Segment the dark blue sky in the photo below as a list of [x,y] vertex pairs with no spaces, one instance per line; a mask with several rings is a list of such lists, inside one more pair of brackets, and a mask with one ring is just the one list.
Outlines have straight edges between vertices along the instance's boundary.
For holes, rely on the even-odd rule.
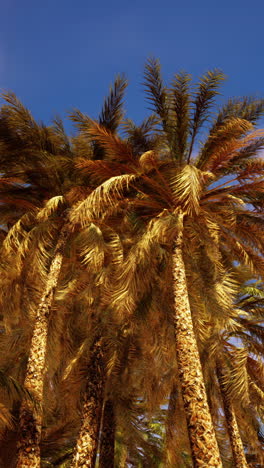
[[56,113],[63,114],[74,106],[93,117],[97,116],[110,83],[118,72],[125,72],[131,83],[127,95],[127,115],[139,121],[144,116],[146,107],[141,84],[145,59],[151,55],[160,58],[166,80],[177,71],[184,69],[197,77],[209,68],[220,67],[229,77],[222,90],[224,97],[249,94],[264,96],[264,4],[263,0],[225,0],[221,2],[213,0],[181,0],[146,0],[130,2],[118,0],[96,2],[88,0],[1,0],[0,36],[0,88],[13,90],[32,111],[35,117],[46,122]]

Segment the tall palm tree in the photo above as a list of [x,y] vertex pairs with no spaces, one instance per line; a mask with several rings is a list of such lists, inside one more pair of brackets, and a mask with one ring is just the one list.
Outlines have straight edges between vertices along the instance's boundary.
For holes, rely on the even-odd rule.
[[[112,177],[95,190],[88,198],[81,203],[72,215],[72,222],[86,224],[88,220],[99,218],[108,209],[110,213],[122,209],[142,219],[146,225],[145,233],[138,242],[142,245],[141,254],[135,263],[135,251],[131,250],[131,254],[121,272],[119,287],[114,290],[111,301],[113,308],[123,317],[131,315],[143,289],[149,287],[153,273],[150,269],[153,246],[165,245],[170,251],[175,310],[174,321],[178,368],[193,458],[194,466],[222,466],[207,401],[197,342],[193,327],[199,320],[199,316],[192,317],[187,285],[191,278],[186,278],[186,265],[190,256],[199,257],[200,271],[214,282],[216,293],[218,282],[225,268],[225,257],[248,265],[256,272],[263,273],[264,262],[262,257],[263,239],[261,232],[263,225],[263,160],[257,157],[258,150],[263,147],[263,131],[254,130],[254,124],[263,112],[263,101],[245,100],[231,101],[219,111],[218,115],[213,121],[207,138],[199,150],[195,145],[195,140],[203,124],[209,120],[211,107],[223,76],[219,71],[209,72],[202,77],[195,91],[190,89],[190,77],[184,73],[176,76],[169,90],[162,83],[159,64],[155,60],[148,63],[146,69],[146,87],[161,123],[163,141],[158,151],[148,151],[135,159],[131,145],[101,128],[97,123],[86,123],[87,133],[100,144],[108,156],[109,164],[95,162],[82,164],[98,175],[112,173]],[[222,298],[228,318],[229,301]],[[252,204],[252,211],[247,208],[248,204]],[[206,256],[207,264],[202,261]]]
[[[30,407],[26,402],[22,405],[20,422],[21,426],[21,436],[18,461],[18,467],[27,463],[31,466],[39,466],[40,460],[39,448],[41,429],[43,389],[47,336],[50,313],[62,265],[65,246],[71,234],[71,230],[67,223],[67,208],[87,193],[87,181],[76,174],[72,165],[75,155],[84,145],[80,138],[76,137],[71,145],[58,119],[51,129],[35,122],[28,110],[11,93],[5,96],[8,104],[1,109],[0,123],[1,153],[1,166],[5,175],[21,175],[20,185],[14,184],[3,192],[2,218],[6,215],[6,224],[11,225],[18,219],[17,223],[6,238],[4,251],[7,256],[19,248],[19,267],[25,269],[25,254],[35,241],[37,256],[32,259],[38,267],[36,273],[44,278],[44,293],[38,297],[39,303],[35,311],[36,318],[26,376],[25,385],[33,391],[39,408]],[[127,83],[123,77],[117,77],[114,87],[110,89],[110,96],[106,99],[100,119],[101,124],[113,131],[121,115],[122,98]],[[42,241],[38,246],[34,231],[38,230],[34,225],[30,211],[34,212],[42,207],[45,200],[44,208],[37,213],[37,220],[40,225],[56,224],[55,232],[58,236],[54,247],[51,243],[51,233],[47,231],[46,246]],[[86,155],[100,152],[97,157],[102,158],[102,150],[89,143],[85,147]],[[10,217],[10,204],[16,207],[15,217]],[[19,219],[24,214],[24,224]]]
[[[223,455],[233,459],[233,465],[237,467],[248,466],[245,449],[246,441],[250,440],[256,454],[261,458],[261,451],[257,430],[263,417],[260,409],[262,392],[259,380],[254,377],[254,385],[248,371],[252,368],[257,368],[260,373],[263,350],[261,343],[262,328],[259,320],[263,307],[261,303],[261,290],[254,287],[245,287],[243,282],[252,280],[252,275],[244,268],[235,268],[230,264],[229,281],[234,282],[234,292],[230,291],[231,297],[233,294],[233,316],[228,320],[217,320],[218,323],[214,324],[212,319],[207,325],[207,330],[205,330],[200,348],[205,380],[207,387],[210,407],[216,426],[222,427],[222,434],[218,433],[220,445],[223,449]],[[202,309],[208,307],[208,303],[203,305],[201,298],[196,299],[191,295],[191,304]],[[250,326],[256,324],[257,341],[255,349],[254,343],[256,339],[251,335]],[[231,442],[229,444],[227,438],[223,439],[224,432]],[[246,303],[248,307],[247,311],[243,308]],[[230,450],[225,450],[230,444]],[[247,296],[250,290],[251,296]],[[252,300],[252,308],[249,307]],[[247,364],[248,359],[251,365]]]
[[[33,319],[35,323],[25,379],[25,387],[32,392],[35,399],[35,405],[27,401],[22,404],[20,418],[20,434],[18,466],[39,466],[40,460],[39,446],[41,430],[43,390],[47,335],[50,312],[61,268],[64,247],[70,232],[63,222],[63,202],[65,208],[69,202],[62,198],[72,185],[78,185],[78,178],[75,178],[72,170],[73,154],[61,123],[57,120],[53,127],[48,128],[35,122],[28,110],[11,93],[5,96],[8,105],[2,107],[0,115],[1,151],[1,167],[4,174],[15,177],[19,175],[19,183],[14,183],[2,189],[2,219],[9,227],[13,225],[5,239],[2,250],[2,257],[7,268],[6,274],[10,279],[5,284],[6,288],[12,287],[13,283],[27,294],[22,282],[29,269],[28,261],[32,261],[32,269],[38,278],[34,280],[37,293],[30,306]],[[52,237],[56,238],[59,228],[59,236],[54,248],[51,241]],[[15,303],[16,313],[21,315],[20,305]],[[5,291],[1,299],[6,302],[7,296]],[[41,288],[45,290],[40,294]],[[15,206],[15,211],[10,209]]]
[[114,468],[115,439],[115,431],[116,427],[115,416],[115,410],[113,401],[107,399],[104,404],[103,414],[102,421],[101,438],[100,443],[100,453],[99,464],[100,468]]

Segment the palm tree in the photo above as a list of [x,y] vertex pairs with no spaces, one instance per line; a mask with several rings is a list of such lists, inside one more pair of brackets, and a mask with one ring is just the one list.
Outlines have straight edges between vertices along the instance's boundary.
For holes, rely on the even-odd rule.
[[[33,391],[39,407],[35,409],[25,402],[22,406],[20,419],[21,433],[18,466],[24,465],[26,461],[34,466],[39,466],[40,460],[39,447],[41,430],[43,389],[47,336],[50,313],[62,265],[65,246],[71,234],[71,230],[67,223],[67,208],[85,194],[87,195],[86,181],[77,175],[72,164],[75,156],[84,146],[80,138],[76,137],[72,145],[65,133],[61,122],[57,120],[51,129],[36,123],[27,109],[10,93],[4,96],[9,105],[3,106],[1,113],[1,166],[4,173],[10,179],[11,175],[20,176],[19,185],[13,183],[2,192],[2,219],[6,219],[8,228],[18,220],[5,240],[4,251],[6,257],[10,256],[6,263],[12,264],[12,254],[19,248],[19,258],[17,265],[21,274],[26,269],[24,258],[28,248],[37,247],[37,255],[32,259],[38,267],[35,272],[44,280],[44,293],[38,297],[39,303],[35,311],[36,318],[26,376],[25,385]],[[110,89],[110,96],[106,99],[100,119],[102,125],[113,131],[122,114],[121,108],[123,94],[126,87],[126,80],[122,77],[117,77],[114,87]],[[89,143],[85,145],[86,155],[98,153],[102,156],[102,151]],[[35,233],[43,229],[47,231],[45,242],[43,242],[43,232],[39,240]],[[36,208],[39,227],[35,226],[30,212],[36,213]],[[58,237],[54,248],[51,244],[51,230]],[[9,204],[17,209],[12,218]],[[21,223],[21,217],[24,213],[24,219]]]
[[[263,417],[260,407],[263,396],[260,381],[253,372],[253,381],[249,372],[253,369],[258,369],[259,374],[263,373],[261,363],[263,358],[262,329],[260,319],[263,309],[262,289],[255,287],[250,272],[244,268],[232,268],[230,279],[237,290],[236,294],[233,299],[233,317],[229,320],[216,325],[211,322],[206,330],[201,358],[204,370],[204,377],[206,382],[210,407],[216,425],[222,428],[222,432],[219,436],[219,441],[223,449],[223,457],[232,455],[233,463],[235,467],[247,466],[247,454],[250,444],[261,462],[262,452],[258,435],[258,430]],[[251,326],[256,327],[256,334],[252,335],[250,330]],[[225,433],[228,437],[230,442],[226,439],[222,440]],[[245,282],[250,281],[251,285],[245,287]],[[229,451],[225,449],[230,446]]]
[[[27,401],[22,402],[20,418],[20,434],[18,466],[24,466],[28,463],[39,467],[40,459],[39,445],[41,431],[43,388],[43,380],[45,365],[46,347],[49,318],[63,258],[63,250],[70,233],[65,222],[63,226],[62,207],[69,203],[62,198],[71,185],[79,179],[69,178],[72,170],[73,154],[61,124],[58,120],[51,129],[36,123],[29,112],[11,93],[5,96],[9,105],[3,106],[0,117],[1,149],[1,170],[10,177],[19,176],[19,183],[10,184],[2,190],[2,220],[11,228],[3,243],[2,254],[7,269],[6,274],[9,278],[8,282],[2,281],[6,288],[1,300],[6,301],[8,289],[15,283],[22,293],[26,293],[23,283],[25,274],[32,278],[33,274],[28,274],[30,259],[33,263],[31,268],[38,277],[34,281],[37,293],[30,305],[35,322],[25,380],[25,388],[32,392],[35,399],[35,405]],[[59,236],[54,251],[51,238],[58,235],[57,227],[59,231]],[[16,303],[10,308],[16,309],[16,315],[21,315],[20,305]],[[51,196],[49,201],[45,203],[46,196]],[[17,208],[11,212],[12,205]],[[41,288],[44,288],[44,293],[40,294]]]
[[[145,232],[139,241],[141,245],[141,254],[136,265],[134,248],[121,270],[119,287],[114,290],[111,301],[113,309],[125,318],[131,314],[144,289],[149,287],[155,272],[150,269],[158,255],[158,251],[153,255],[153,247],[164,246],[171,252],[170,266],[173,275],[174,321],[178,369],[193,458],[194,466],[222,466],[208,405],[197,343],[197,339],[193,327],[199,320],[199,316],[192,317],[187,285],[192,279],[186,277],[186,266],[191,255],[199,259],[199,269],[214,282],[216,295],[217,284],[225,268],[225,257],[250,266],[254,272],[263,273],[264,262],[262,257],[263,239],[261,232],[263,225],[263,161],[255,156],[263,144],[263,131],[254,130],[254,124],[263,112],[263,102],[246,99],[241,101],[233,100],[221,109],[212,124],[207,138],[199,151],[195,146],[195,140],[203,124],[209,120],[211,107],[223,76],[219,71],[209,72],[203,76],[194,92],[190,89],[190,77],[184,73],[176,76],[169,90],[163,86],[158,62],[154,60],[148,63],[146,69],[146,85],[152,103],[161,123],[163,141],[158,151],[148,151],[135,159],[131,145],[101,128],[97,123],[86,122],[87,134],[105,149],[110,164],[102,164],[95,161],[81,164],[100,176],[104,172],[106,181],[81,203],[72,215],[72,222],[85,225],[88,220],[99,218],[108,208],[109,213],[122,209],[142,219],[145,224]],[[252,204],[252,210],[247,209],[247,204]],[[112,170],[112,178],[106,179]],[[207,259],[206,265],[202,257]]]
[[101,438],[100,443],[100,453],[99,464],[100,468],[114,468],[115,439],[115,431],[116,427],[115,418],[115,411],[113,401],[109,399],[107,399],[104,404],[103,414],[102,421]]
[[[96,459],[99,437],[99,432],[103,407],[105,386],[106,384],[105,364],[106,356],[103,333],[101,329],[94,339],[91,351],[87,382],[84,393],[81,419],[82,423],[72,462],[72,466],[77,468],[85,462],[86,466],[94,467]],[[126,78],[117,76],[113,88],[110,88],[110,94],[106,99],[101,113],[99,117],[99,122],[104,129],[114,133],[123,117],[122,102],[127,83]],[[118,236],[108,228],[104,231],[108,232],[109,239],[108,250],[108,256],[112,254],[113,259],[110,263],[110,279],[108,279],[106,274],[103,281],[104,288],[108,289],[104,283],[112,280],[116,266],[122,257],[122,248],[120,251]],[[87,147],[93,146],[93,151],[90,158],[95,158],[100,161],[104,159],[104,150],[98,145],[96,141],[87,141],[81,131],[76,142],[78,155],[87,157]],[[83,251],[85,264],[89,264],[94,254],[98,255],[100,265],[103,266],[100,262],[100,252],[94,252],[92,247],[85,246]],[[78,124],[80,120],[87,122],[89,118],[82,115],[80,111],[75,111],[71,118]],[[89,230],[100,232],[99,247],[105,242],[102,240],[105,234],[101,232],[99,227],[91,225]],[[90,174],[90,181],[91,185],[98,185],[97,181],[93,179],[92,174]],[[96,279],[97,284],[102,281],[102,277],[101,280]],[[101,271],[99,271],[99,276],[103,276]],[[105,457],[101,457],[102,464]]]

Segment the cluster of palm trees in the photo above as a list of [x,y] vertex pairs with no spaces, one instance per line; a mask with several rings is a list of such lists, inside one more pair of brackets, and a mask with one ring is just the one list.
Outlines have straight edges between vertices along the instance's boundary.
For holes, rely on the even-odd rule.
[[234,467],[239,468],[263,466],[264,352],[263,318],[264,314],[264,257],[264,160],[261,152],[264,146],[264,130],[256,129],[264,111],[264,100],[253,98],[231,99],[216,112],[215,101],[224,75],[218,70],[208,71],[194,87],[187,73],[176,74],[168,87],[163,84],[159,62],[151,58],[145,67],[145,87],[153,113],[139,125],[123,116],[123,100],[127,82],[123,76],[117,76],[96,122],[76,109],[70,116],[76,127],[75,136],[68,137],[59,118],[49,126],[38,123],[12,92],[4,95],[5,103],[0,110],[0,170],[1,266],[0,289],[1,314],[0,357],[0,466],[4,468],[77,467]]

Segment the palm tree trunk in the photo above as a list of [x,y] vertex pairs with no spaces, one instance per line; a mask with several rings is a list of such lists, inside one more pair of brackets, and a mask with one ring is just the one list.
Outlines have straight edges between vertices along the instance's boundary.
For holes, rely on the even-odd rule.
[[18,451],[17,468],[26,468],[24,467],[36,468],[40,468],[40,442],[41,436],[42,414],[43,388],[47,339],[49,318],[55,291],[57,285],[62,263],[64,247],[68,237],[68,230],[66,224],[62,229],[57,243],[53,259],[51,263],[46,287],[37,310],[35,322],[27,366],[25,381],[24,386],[31,393],[34,398],[34,403],[24,400],[21,405],[20,414],[20,430],[18,446]]
[[104,353],[102,341],[102,338],[97,338],[94,342],[90,359],[89,371],[88,373],[81,418],[82,420],[81,428],[75,449],[73,458],[71,468],[87,467],[94,468],[96,460],[101,419],[105,385],[106,380],[104,362]]
[[194,466],[195,468],[202,467],[222,467],[219,450],[209,409],[197,344],[194,332],[190,307],[186,282],[185,268],[182,253],[182,230],[179,234],[174,246],[173,257],[173,283],[175,306],[175,313],[174,320],[177,358],[179,377],[181,385],[183,401],[186,417]]
[[113,403],[109,398],[105,403],[104,407],[102,425],[101,430],[100,453],[99,464],[99,468],[114,468],[115,443],[115,429],[116,429],[114,408]]
[[223,403],[223,405],[229,438],[232,451],[234,466],[236,468],[248,468],[242,441],[240,435],[234,410],[231,402],[227,394],[226,389],[224,383],[224,374],[221,366],[218,362],[216,370],[218,381]]

